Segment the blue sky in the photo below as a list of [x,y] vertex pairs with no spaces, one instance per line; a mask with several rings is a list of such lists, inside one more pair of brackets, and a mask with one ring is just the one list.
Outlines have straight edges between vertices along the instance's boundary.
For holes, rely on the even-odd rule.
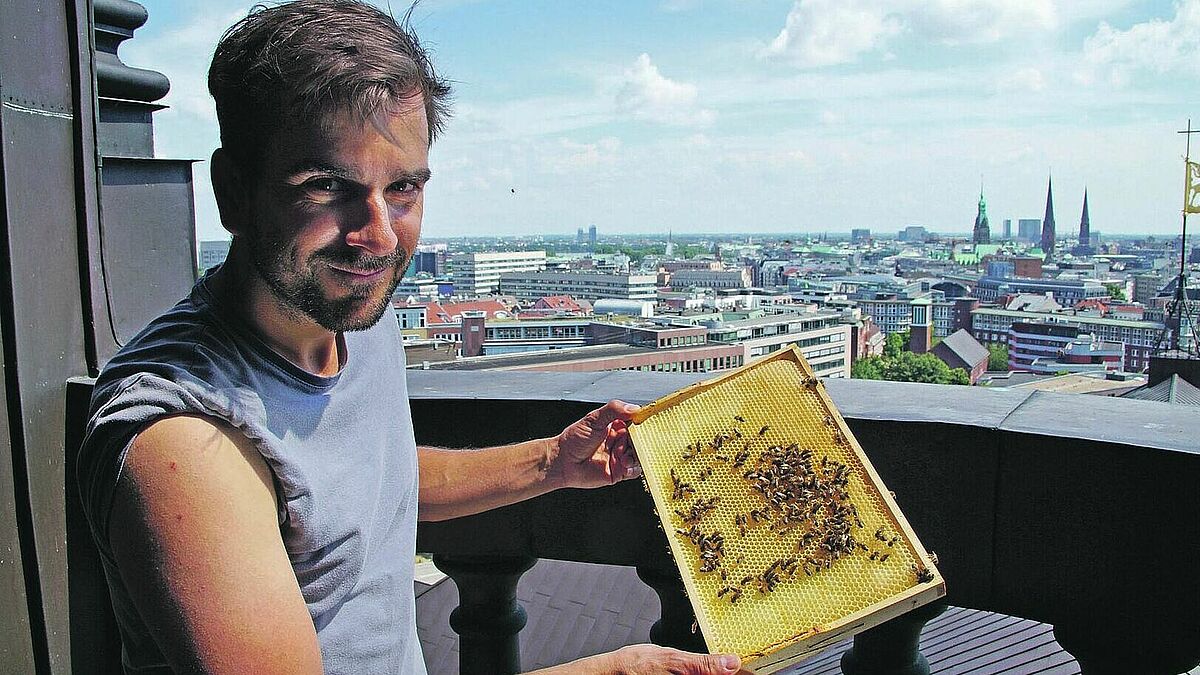
[[[1059,232],[1077,225],[1086,185],[1093,230],[1111,233],[1178,231],[1181,204],[1183,129],[1189,115],[1200,128],[1200,0],[1141,2],[1129,0],[654,0],[594,3],[571,0],[424,0],[414,14],[417,31],[433,49],[439,70],[456,83],[456,115],[433,149],[424,234],[431,236],[573,232],[594,223],[602,232],[822,232],[864,227],[887,233],[915,223],[943,232],[969,232],[982,180],[994,232],[1004,218],[1042,217],[1047,173],[1053,171]],[[219,138],[204,76],[216,39],[253,3],[227,0],[144,0],[151,18],[119,52],[126,64],[160,70],[172,80],[172,90],[155,119],[158,156],[207,159]],[[198,234],[202,240],[222,237],[203,161],[196,165]],[[392,0],[398,14],[408,3]]]

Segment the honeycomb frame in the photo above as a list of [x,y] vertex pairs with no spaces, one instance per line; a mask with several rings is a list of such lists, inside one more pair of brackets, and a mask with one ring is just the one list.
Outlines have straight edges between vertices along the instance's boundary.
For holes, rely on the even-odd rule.
[[[762,674],[772,673],[810,657],[841,640],[945,595],[945,582],[841,416],[795,345],[717,377],[676,391],[638,410],[629,428],[653,502],[710,653],[738,653],[747,669]],[[747,477],[767,449],[772,452],[785,445],[812,450],[807,467],[817,474],[845,476],[837,493],[855,508],[852,540],[863,543],[840,556],[824,552],[796,527],[789,527],[784,519],[757,521],[757,515],[773,510],[764,492],[757,492]],[[805,562],[783,575],[777,563],[798,558]],[[713,539],[696,539],[719,531],[720,556],[713,552]],[[827,505],[811,522],[832,522],[821,518],[835,507]],[[761,581],[775,567],[775,585]],[[829,565],[810,567],[807,560],[825,560]],[[831,471],[836,466],[848,467],[844,474]],[[812,523],[805,531],[819,531]]]

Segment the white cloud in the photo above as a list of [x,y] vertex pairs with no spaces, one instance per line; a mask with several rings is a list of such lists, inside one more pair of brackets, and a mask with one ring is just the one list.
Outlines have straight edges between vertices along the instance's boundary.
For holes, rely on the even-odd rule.
[[695,84],[674,81],[662,75],[647,54],[643,53],[636,60],[633,66],[625,71],[622,84],[616,96],[616,104],[619,111],[633,114],[636,118],[674,126],[708,126],[716,118],[713,111],[700,108],[697,104],[698,93]]
[[892,54],[886,48],[899,36],[948,45],[993,43],[1011,37],[1054,28],[1059,25],[1059,13],[1054,3],[1046,0],[795,0],[783,28],[760,55],[767,57],[786,57],[802,67],[818,67],[855,62],[864,55],[879,52],[884,58]]
[[889,38],[900,33],[903,28],[902,23],[875,0],[796,0],[787,17],[785,26],[762,53],[763,57],[787,56],[803,67],[819,67],[851,62],[863,54],[877,50]]
[[1013,71],[1001,77],[997,83],[997,90],[1002,92],[1015,91],[1042,92],[1046,87],[1046,79],[1042,71],[1035,67],[1024,67]]
[[1123,85],[1138,71],[1147,71],[1158,74],[1177,73],[1200,75],[1200,0],[1186,0],[1175,5],[1176,15],[1168,21],[1157,18],[1131,27],[1127,30],[1119,30],[1102,21],[1095,33],[1085,40],[1083,51],[1083,67],[1079,74],[1084,83],[1106,78],[1112,84]]

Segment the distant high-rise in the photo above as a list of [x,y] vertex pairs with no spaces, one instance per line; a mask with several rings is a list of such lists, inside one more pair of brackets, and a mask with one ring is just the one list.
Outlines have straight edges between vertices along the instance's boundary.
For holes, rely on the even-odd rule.
[[200,242],[199,253],[199,269],[203,271],[220,264],[225,260],[229,252],[231,243],[231,240],[208,240]]
[[990,243],[990,229],[988,219],[986,212],[986,205],[981,185],[980,199],[979,197],[977,214],[973,231],[973,238],[972,240],[974,244],[986,244]]
[[1040,239],[1041,227],[1041,221],[1037,219],[1018,219],[1018,232],[1017,239],[1026,243],[1032,243],[1036,242]]
[[871,233],[870,229],[862,228],[853,228],[851,234],[851,238],[852,242],[865,242],[871,239]]
[[595,224],[589,226],[588,233],[588,242],[590,246],[594,248],[597,242],[597,230]]
[[1053,256],[1055,246],[1056,238],[1052,196],[1052,178],[1048,178],[1048,185],[1045,214],[1043,220],[1041,236],[1041,248],[1047,259]]
[[1003,240],[1012,240],[1012,219],[1005,219],[1003,222]]

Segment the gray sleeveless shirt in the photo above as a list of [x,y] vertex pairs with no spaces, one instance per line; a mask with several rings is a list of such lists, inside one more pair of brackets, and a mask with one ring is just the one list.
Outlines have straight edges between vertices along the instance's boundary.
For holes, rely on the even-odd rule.
[[221,419],[251,438],[275,475],[282,538],[317,632],[326,673],[425,673],[425,668],[416,631],[413,574],[417,505],[416,451],[406,385],[402,344],[394,313],[389,310],[372,329],[344,334],[347,359],[340,374],[322,378],[300,369],[271,350],[251,329],[219,304],[201,278],[189,296],[142,331],[108,363],[95,384],[87,433],[80,452],[77,476],[86,513],[99,548],[122,637],[124,667],[128,673],[170,672],[123,584],[109,549],[109,517],[113,493],[130,443],[141,429],[165,414],[198,413]]

